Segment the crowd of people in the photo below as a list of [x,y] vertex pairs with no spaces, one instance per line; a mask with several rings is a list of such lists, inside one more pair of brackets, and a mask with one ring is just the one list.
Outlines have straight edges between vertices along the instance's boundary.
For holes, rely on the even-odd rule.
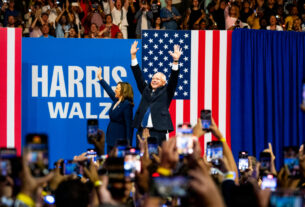
[[141,38],[141,31],[145,29],[192,30],[232,30],[237,28],[261,29],[283,31],[305,31],[305,0],[204,0],[117,0],[115,1],[109,0],[3,0],[0,3],[0,26],[7,27],[18,27],[22,28],[24,37],[32,37],[83,38]]
[[[11,167],[6,175],[1,175],[0,184],[0,206],[30,207],[35,206],[77,207],[100,206],[127,207],[138,206],[152,207],[169,206],[242,207],[286,206],[293,207],[302,207],[304,203],[304,195],[302,191],[304,185],[305,171],[305,158],[303,144],[300,148],[298,153],[294,154],[292,150],[288,150],[286,156],[291,158],[295,155],[299,162],[295,168],[299,173],[293,174],[288,164],[284,166],[277,172],[274,163],[275,156],[272,151],[272,147],[269,143],[269,148],[264,151],[270,158],[267,170],[266,160],[261,163],[254,156],[244,157],[248,162],[247,166],[242,167],[235,161],[231,151],[222,134],[213,120],[209,132],[202,130],[201,120],[199,119],[192,131],[193,144],[188,154],[181,155],[177,148],[178,136],[163,142],[157,153],[151,153],[149,147],[150,131],[143,132],[142,136],[138,136],[140,151],[137,155],[140,161],[140,169],[132,176],[126,173],[126,159],[118,157],[122,149],[114,147],[106,159],[104,155],[105,136],[101,130],[98,138],[93,142],[97,153],[97,159],[90,158],[86,152],[73,158],[73,161],[83,168],[78,173],[66,174],[69,170],[63,170],[63,159],[56,162],[52,171],[44,171],[40,164],[30,165],[28,157],[31,152],[23,149],[23,157],[11,159]],[[223,156],[217,160],[208,160],[207,155],[203,156],[197,139],[206,133],[212,133],[222,146]],[[277,182],[273,180],[277,176]],[[119,162],[123,159],[124,164]]]

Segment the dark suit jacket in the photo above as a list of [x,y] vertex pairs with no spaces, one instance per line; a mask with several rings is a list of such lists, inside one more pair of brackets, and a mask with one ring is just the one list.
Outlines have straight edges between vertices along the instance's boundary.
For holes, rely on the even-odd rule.
[[132,129],[133,107],[128,100],[124,100],[123,102],[119,103],[117,107],[113,109],[114,106],[118,100],[119,99],[115,98],[115,94],[111,87],[102,79],[100,83],[107,93],[111,99],[112,99],[113,103],[110,109],[109,114],[110,120],[109,124],[107,128],[106,137],[107,145],[112,147],[115,146],[117,140],[120,139],[127,139],[131,146],[132,145],[133,127]]
[[165,131],[172,131],[174,130],[169,111],[168,109],[173,98],[176,88],[178,82],[178,78],[179,70],[176,71],[172,70],[171,75],[168,81],[168,84],[162,87],[157,88],[152,96],[152,90],[151,85],[146,83],[143,76],[139,65],[135,65],[137,66],[132,66],[132,70],[136,81],[138,89],[142,95],[141,101],[139,106],[136,112],[134,120],[132,126],[135,128],[141,128],[141,122],[149,106],[150,107],[153,126],[154,130]]

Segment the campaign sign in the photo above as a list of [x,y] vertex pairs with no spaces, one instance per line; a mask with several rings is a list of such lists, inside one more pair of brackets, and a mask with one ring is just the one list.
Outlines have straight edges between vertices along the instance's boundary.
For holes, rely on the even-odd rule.
[[[133,86],[134,95],[135,111],[139,103],[141,97],[138,91],[130,66],[131,62],[130,55],[130,47],[134,40],[108,39],[66,39],[56,38],[52,39],[38,38],[23,38],[22,43],[22,130],[23,144],[25,136],[29,133],[40,133],[47,134],[49,139],[49,166],[60,158],[67,159],[72,159],[74,155],[80,154],[93,146],[87,143],[87,119],[98,119],[99,123],[99,128],[106,132],[109,120],[109,112],[112,102],[97,80],[96,73],[100,66],[102,69],[102,76],[107,83],[114,89],[119,81],[129,82]],[[138,51],[138,61],[141,62],[141,51]],[[140,43],[137,47],[141,48]]]

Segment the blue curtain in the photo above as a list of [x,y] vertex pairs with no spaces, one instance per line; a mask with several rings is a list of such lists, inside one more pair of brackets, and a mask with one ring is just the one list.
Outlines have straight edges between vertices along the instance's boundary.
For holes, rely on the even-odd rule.
[[253,155],[259,158],[259,153],[264,149],[268,147],[268,142],[272,143],[274,152],[276,157],[276,164],[277,170],[282,165],[283,155],[282,150],[284,146],[295,145],[300,145],[304,142],[305,134],[305,115],[301,112],[300,106],[302,99],[302,80],[305,74],[305,33],[238,29],[234,31],[232,35],[231,89],[231,135],[232,139],[231,144],[235,159],[237,159],[239,151],[244,150],[248,151],[249,155]]

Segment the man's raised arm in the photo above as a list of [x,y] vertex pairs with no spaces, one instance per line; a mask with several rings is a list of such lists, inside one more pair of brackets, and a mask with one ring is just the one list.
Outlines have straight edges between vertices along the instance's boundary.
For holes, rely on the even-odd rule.
[[177,86],[178,80],[178,73],[179,75],[178,62],[180,57],[182,53],[182,50],[179,45],[174,45],[174,51],[175,52],[169,51],[169,53],[173,58],[172,70],[171,73],[168,83],[167,92],[168,90],[168,96],[170,100],[173,98]]
[[131,47],[130,51],[131,55],[131,65],[132,71],[136,81],[139,92],[140,90],[141,95],[144,89],[147,85],[142,74],[142,72],[139,66],[137,59],[136,54],[139,49],[138,47],[137,49],[138,41],[134,41],[134,42]]

